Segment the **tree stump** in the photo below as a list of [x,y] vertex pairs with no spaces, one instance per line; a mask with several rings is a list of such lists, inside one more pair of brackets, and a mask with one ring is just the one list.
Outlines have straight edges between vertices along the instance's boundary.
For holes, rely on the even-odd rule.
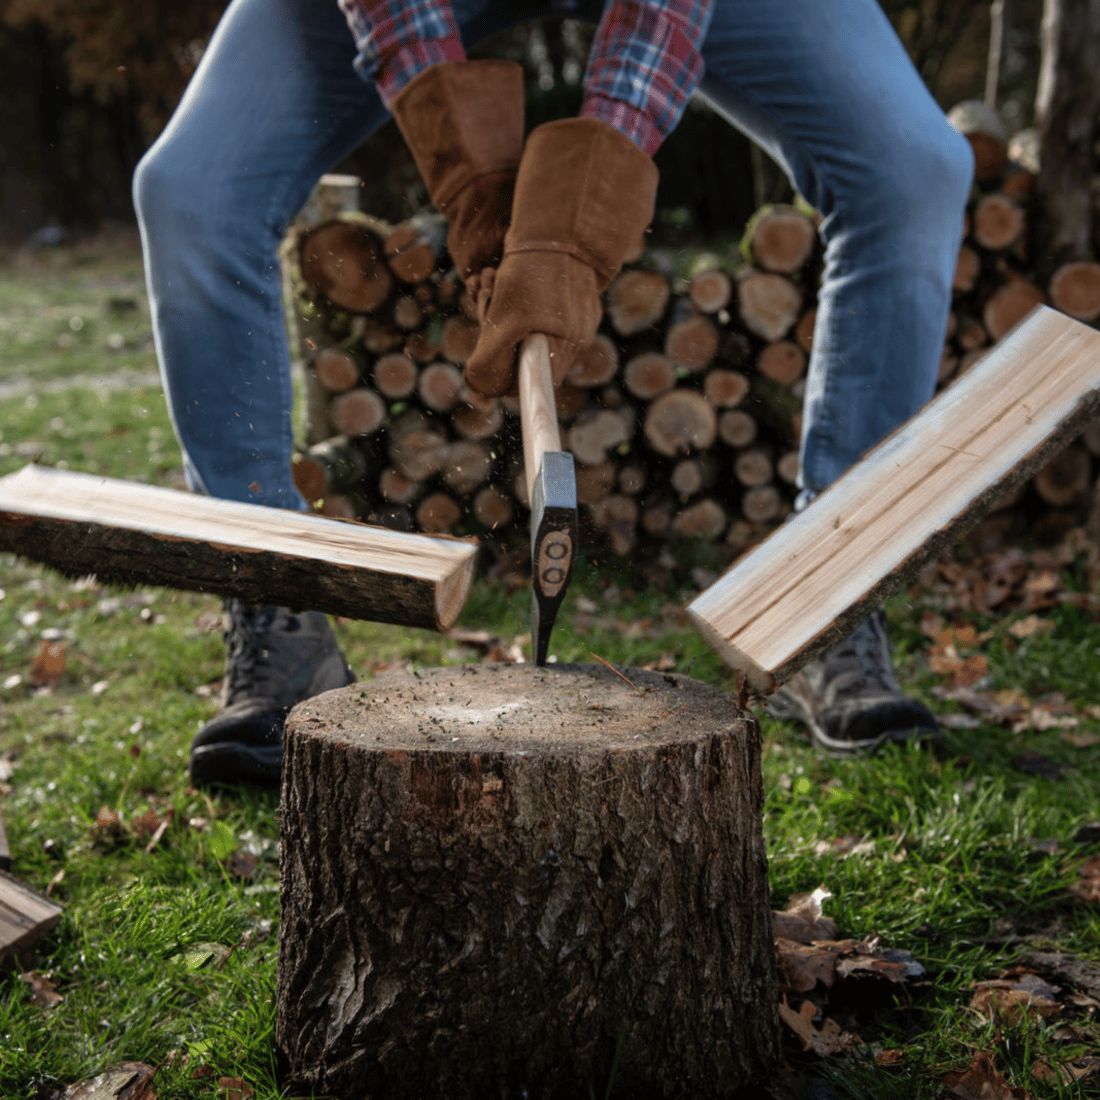
[[293,709],[286,723],[282,802],[282,914],[277,985],[279,1042],[297,1076],[320,1092],[341,1097],[571,1097],[604,1092],[615,1062],[615,1093],[626,1096],[726,1096],[770,1073],[778,1056],[776,976],[761,816],[759,725],[727,693],[683,676],[624,669],[623,676],[599,666],[479,665],[391,676],[313,698]]

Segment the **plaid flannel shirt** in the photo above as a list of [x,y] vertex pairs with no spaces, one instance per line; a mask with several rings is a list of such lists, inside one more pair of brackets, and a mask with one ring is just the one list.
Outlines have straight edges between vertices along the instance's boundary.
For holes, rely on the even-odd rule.
[[[651,155],[677,124],[702,75],[701,46],[710,21],[714,0],[614,0],[606,9],[597,32],[584,77],[585,99],[580,116],[605,120]],[[457,61],[466,58],[455,19],[448,0],[339,0],[359,50],[355,64],[361,75],[376,82],[387,107],[412,78],[432,64],[447,60]],[[554,0],[552,7],[566,15],[575,5],[575,0]]]

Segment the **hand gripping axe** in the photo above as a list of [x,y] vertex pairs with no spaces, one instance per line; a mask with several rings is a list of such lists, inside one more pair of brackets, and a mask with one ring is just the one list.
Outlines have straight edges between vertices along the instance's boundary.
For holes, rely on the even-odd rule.
[[531,510],[531,542],[533,585],[532,618],[532,642],[537,666],[546,664],[550,634],[573,572],[578,545],[578,520],[576,482],[573,455],[562,451],[550,364],[549,346],[545,335],[535,333],[524,340],[520,350],[518,378],[526,480]]

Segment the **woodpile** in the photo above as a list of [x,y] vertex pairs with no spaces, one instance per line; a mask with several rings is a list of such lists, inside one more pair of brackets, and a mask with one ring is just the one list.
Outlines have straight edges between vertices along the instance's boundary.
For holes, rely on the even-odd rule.
[[[789,512],[795,499],[804,379],[812,342],[821,253],[814,217],[800,208],[778,204],[760,210],[749,223],[739,257],[699,257],[687,272],[658,251],[645,253],[610,285],[598,338],[569,373],[557,396],[564,445],[576,458],[583,542],[619,555],[653,551],[683,538],[718,543],[730,557],[756,542]],[[477,340],[476,312],[445,254],[445,227],[438,215],[424,215],[394,228],[355,210],[358,189],[344,182],[342,196],[313,206],[324,211],[320,221],[298,223],[284,245],[288,321],[301,359],[305,420],[294,476],[303,494],[324,514],[366,519],[403,529],[476,535],[495,548],[526,538],[528,517],[516,399],[483,399],[463,385],[462,368]],[[954,303],[940,369],[941,386],[962,375],[1036,304],[1044,301],[1087,323],[1100,315],[1100,266],[1090,261],[1065,265],[1042,287],[1032,279],[1026,201],[1033,172],[1010,158],[1003,134],[981,113],[956,124],[978,127],[970,135],[982,153],[983,175],[969,208],[955,281]],[[1083,504],[1094,480],[1099,440],[1074,444],[1078,459],[1034,482],[1033,492],[1057,511]]]

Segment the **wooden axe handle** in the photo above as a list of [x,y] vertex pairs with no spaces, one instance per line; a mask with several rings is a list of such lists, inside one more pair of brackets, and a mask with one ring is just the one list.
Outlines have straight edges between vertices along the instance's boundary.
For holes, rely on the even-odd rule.
[[518,380],[524,453],[525,475],[529,502],[534,500],[534,484],[539,471],[544,453],[561,451],[560,435],[550,361],[549,345],[546,337],[538,332],[527,337],[521,346],[519,358]]

